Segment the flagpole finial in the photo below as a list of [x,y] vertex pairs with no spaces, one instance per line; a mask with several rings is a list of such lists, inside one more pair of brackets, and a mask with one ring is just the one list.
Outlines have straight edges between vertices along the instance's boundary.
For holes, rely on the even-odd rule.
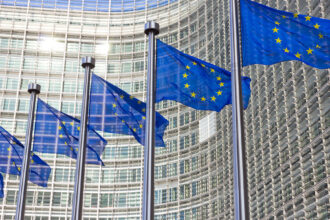
[[84,69],[86,66],[89,66],[92,70],[95,66],[95,58],[87,56],[85,57],[83,57],[82,60],[82,64],[81,64]]
[[36,92],[34,93],[39,94],[41,89],[41,86],[38,84],[34,83],[30,83],[28,86],[28,91],[29,93]]
[[150,31],[154,32],[155,35],[159,34],[159,24],[154,21],[147,21],[149,22],[145,23],[145,28],[144,33],[148,35]]

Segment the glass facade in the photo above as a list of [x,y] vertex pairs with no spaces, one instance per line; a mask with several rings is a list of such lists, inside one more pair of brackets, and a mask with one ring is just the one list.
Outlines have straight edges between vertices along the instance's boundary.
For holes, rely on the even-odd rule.
[[[142,100],[146,100],[147,37],[143,34],[145,21],[154,20],[161,25],[159,39],[187,53],[230,70],[229,1],[210,0],[144,1],[139,0],[123,1],[72,1],[2,0],[0,5],[0,125],[24,142],[29,99],[27,84],[33,81],[41,85],[41,98],[54,107],[75,117],[80,118],[83,81],[83,70],[79,63],[83,56],[92,56],[96,58],[95,73]],[[244,113],[250,208],[251,219],[329,219],[330,165],[329,122],[330,118],[329,95],[329,70],[321,70],[296,62],[285,62],[270,66],[255,65],[243,68],[243,73],[251,78],[252,95],[248,109]],[[234,219],[232,161],[231,106],[227,106],[219,113],[197,111],[171,101],[157,103],[156,108],[170,121],[165,137],[167,148],[156,148],[155,187],[155,220],[218,219]],[[133,137],[104,133],[108,144],[102,157],[105,167],[87,165],[84,199],[84,220],[108,220],[141,219],[143,165],[143,147],[137,143]],[[48,187],[44,188],[29,183],[26,205],[26,220],[70,220],[75,167],[75,160],[60,155],[38,154],[53,167]],[[330,8],[327,0],[259,0],[259,2],[275,8],[330,19]],[[14,219],[19,178],[12,175],[4,174],[5,196],[0,201],[0,219]]]

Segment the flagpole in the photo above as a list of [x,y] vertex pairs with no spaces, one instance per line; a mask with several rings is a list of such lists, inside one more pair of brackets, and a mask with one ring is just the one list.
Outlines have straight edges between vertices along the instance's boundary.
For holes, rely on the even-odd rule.
[[244,137],[243,108],[242,94],[241,77],[239,33],[238,18],[238,4],[239,0],[230,0],[230,12],[231,54],[231,68],[232,76],[231,80],[232,86],[232,108],[233,130],[233,150],[234,192],[235,214],[235,220],[245,220],[249,219],[248,191],[247,180],[246,163]]
[[142,220],[154,220],[154,156],[155,134],[155,103],[156,81],[156,70],[155,47],[155,37],[159,32],[159,24],[153,21],[150,21],[145,24],[145,34],[148,35],[148,40],[149,44],[148,51],[148,64],[147,87],[147,98],[146,121],[146,135],[144,149],[144,174],[143,191],[143,195]]
[[82,66],[85,70],[83,95],[81,117],[81,123],[80,127],[79,144],[78,155],[77,159],[75,177],[75,182],[73,199],[72,212],[72,220],[81,220],[82,218],[83,195],[84,185],[85,168],[87,137],[87,127],[89,107],[90,87],[91,75],[91,71],[95,66],[95,59],[91,57],[83,57],[82,60]]
[[31,95],[30,96],[30,102],[27,129],[25,139],[24,156],[23,161],[20,178],[20,183],[19,188],[17,205],[16,210],[15,220],[24,220],[25,210],[25,204],[26,196],[27,184],[29,177],[29,170],[31,151],[31,147],[33,130],[34,120],[35,106],[37,94],[41,93],[40,92],[41,86],[37,84],[33,83],[30,83],[28,87],[28,91]]

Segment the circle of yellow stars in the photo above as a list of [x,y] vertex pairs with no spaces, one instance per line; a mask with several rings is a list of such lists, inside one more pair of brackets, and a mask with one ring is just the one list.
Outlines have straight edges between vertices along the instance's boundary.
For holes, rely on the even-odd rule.
[[[8,153],[8,159],[11,159],[12,155],[11,157],[12,151],[12,147],[8,147],[7,149]],[[12,161],[12,165],[16,167],[19,172],[21,171],[21,168],[18,164],[17,165],[15,161]],[[11,140],[10,143],[12,145],[16,145],[17,143],[15,141]],[[31,158],[30,163],[33,164],[34,164],[34,160]],[[34,155],[33,151],[31,154],[31,157],[33,157]]]
[[[68,142],[69,141],[65,141],[64,144],[69,147],[71,148],[70,149],[73,153],[75,149],[75,153],[77,153],[79,149],[77,148],[73,148],[71,145],[70,147]],[[66,122],[65,121],[61,121],[62,126],[60,125],[59,124],[58,129],[60,132],[63,128],[64,127],[61,127],[66,125]],[[65,138],[63,134],[59,134],[59,138],[61,139]],[[74,126],[74,122],[70,122],[69,124],[73,127]],[[77,130],[80,131],[80,126],[77,126]]]
[[[192,98],[198,98],[201,100],[199,101],[205,102],[207,99],[208,98],[204,96],[200,97],[196,96],[199,95],[193,91],[189,93]],[[189,75],[186,73],[192,68],[188,65],[186,65],[186,68],[187,72],[185,72],[182,74],[182,78],[188,80]],[[221,76],[217,76],[216,79],[217,83],[221,89],[224,85],[224,82],[220,81],[222,80]],[[210,96],[208,100],[210,100],[214,102],[216,101],[216,96],[212,96],[211,98]],[[189,83],[185,83],[184,86],[185,89],[189,89],[190,86]],[[217,92],[217,96],[221,96],[222,94],[222,92],[220,88]],[[212,68],[210,68],[210,72],[213,73],[216,71]],[[192,65],[195,66],[197,65],[197,62],[192,62]],[[204,68],[206,67],[205,64],[201,63],[200,65]]]
[[[280,29],[279,30],[280,23],[279,21],[275,21],[275,26],[272,30],[276,37],[278,35],[276,35]],[[305,54],[310,55],[312,55],[314,50],[315,49],[309,48],[308,48],[305,53]],[[294,56],[299,59],[301,59],[303,54],[298,52],[294,53],[293,51]],[[282,41],[278,36],[275,40],[276,44],[277,44],[280,46],[282,43]],[[289,53],[291,52],[289,48],[288,47],[284,47],[286,48],[283,48],[284,53]],[[318,30],[319,30],[320,26],[317,22],[313,27]],[[305,16],[305,21],[311,21],[311,18],[313,17],[307,16]],[[323,39],[325,37],[321,34],[323,33],[319,33],[318,35],[319,39]],[[298,18],[298,13],[294,13],[293,16],[294,18]],[[315,47],[316,48],[318,49],[321,48],[319,44],[316,44]],[[288,18],[284,15],[282,15],[282,17],[283,19]]]
[[[122,123],[126,124],[126,126],[128,126],[133,132],[137,132],[137,129],[143,129],[144,125],[143,127],[143,122],[141,123],[137,123],[138,125],[137,127],[133,127],[130,125],[128,125],[126,121],[121,118],[118,114],[119,113],[114,113],[114,115],[118,117]],[[142,104],[142,102],[141,101],[134,98],[134,96],[130,95],[129,98],[130,100],[134,100],[135,99],[138,105]],[[116,103],[113,103],[112,106],[114,110],[115,112],[118,106]],[[124,100],[125,97],[122,93],[119,97]],[[147,111],[145,110],[147,109],[143,108],[140,110],[144,113]],[[142,116],[142,120],[144,120],[147,118],[144,116]],[[116,97],[115,101],[118,101]]]

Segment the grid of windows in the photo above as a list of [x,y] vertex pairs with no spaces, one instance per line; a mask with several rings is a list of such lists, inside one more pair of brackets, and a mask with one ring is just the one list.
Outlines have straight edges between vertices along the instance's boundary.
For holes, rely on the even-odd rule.
[[[29,11],[23,1],[1,1],[0,16],[0,124],[23,141],[26,128],[26,121],[29,104],[29,96],[26,92],[29,82],[37,82],[42,86],[40,97],[56,108],[76,117],[80,118],[83,83],[83,69],[80,65],[81,57],[88,55],[96,58],[95,73],[140,99],[145,101],[147,53],[147,39],[142,31],[146,20],[154,20],[160,24],[161,30],[158,38],[185,52],[230,70],[229,1],[199,0],[155,1],[160,8],[152,9],[138,1],[122,1],[125,7],[109,12],[106,1],[84,1],[84,5],[74,5],[53,9],[52,1],[44,1],[41,11],[38,1],[30,1]],[[252,95],[248,109],[244,111],[246,148],[247,152],[250,211],[251,219],[327,219],[329,215],[329,150],[328,129],[330,109],[328,96],[329,86],[329,70],[319,70],[297,62],[286,62],[270,66],[251,66],[243,68],[244,75],[251,76]],[[234,214],[233,179],[232,172],[231,105],[216,114],[216,133],[200,142],[200,121],[211,113],[197,111],[171,101],[164,101],[156,104],[156,108],[170,121],[165,137],[167,148],[156,148],[155,185],[155,219],[233,219]],[[84,200],[84,220],[140,219],[141,215],[143,168],[143,148],[130,136],[103,133],[108,143],[102,158],[106,166],[87,165]],[[52,168],[49,186],[45,189],[29,183],[26,213],[26,219],[37,220],[62,220],[70,218],[75,167],[75,161],[65,156],[42,154]],[[279,9],[330,19],[326,0],[289,0],[263,1],[257,1]],[[19,177],[5,174],[5,197],[0,200],[0,215],[2,219],[14,219]],[[126,12],[120,12],[126,7],[132,9],[128,18]],[[97,13],[95,7],[91,4],[97,2]],[[146,10],[134,11],[134,7]],[[98,10],[106,5],[106,10]]]

